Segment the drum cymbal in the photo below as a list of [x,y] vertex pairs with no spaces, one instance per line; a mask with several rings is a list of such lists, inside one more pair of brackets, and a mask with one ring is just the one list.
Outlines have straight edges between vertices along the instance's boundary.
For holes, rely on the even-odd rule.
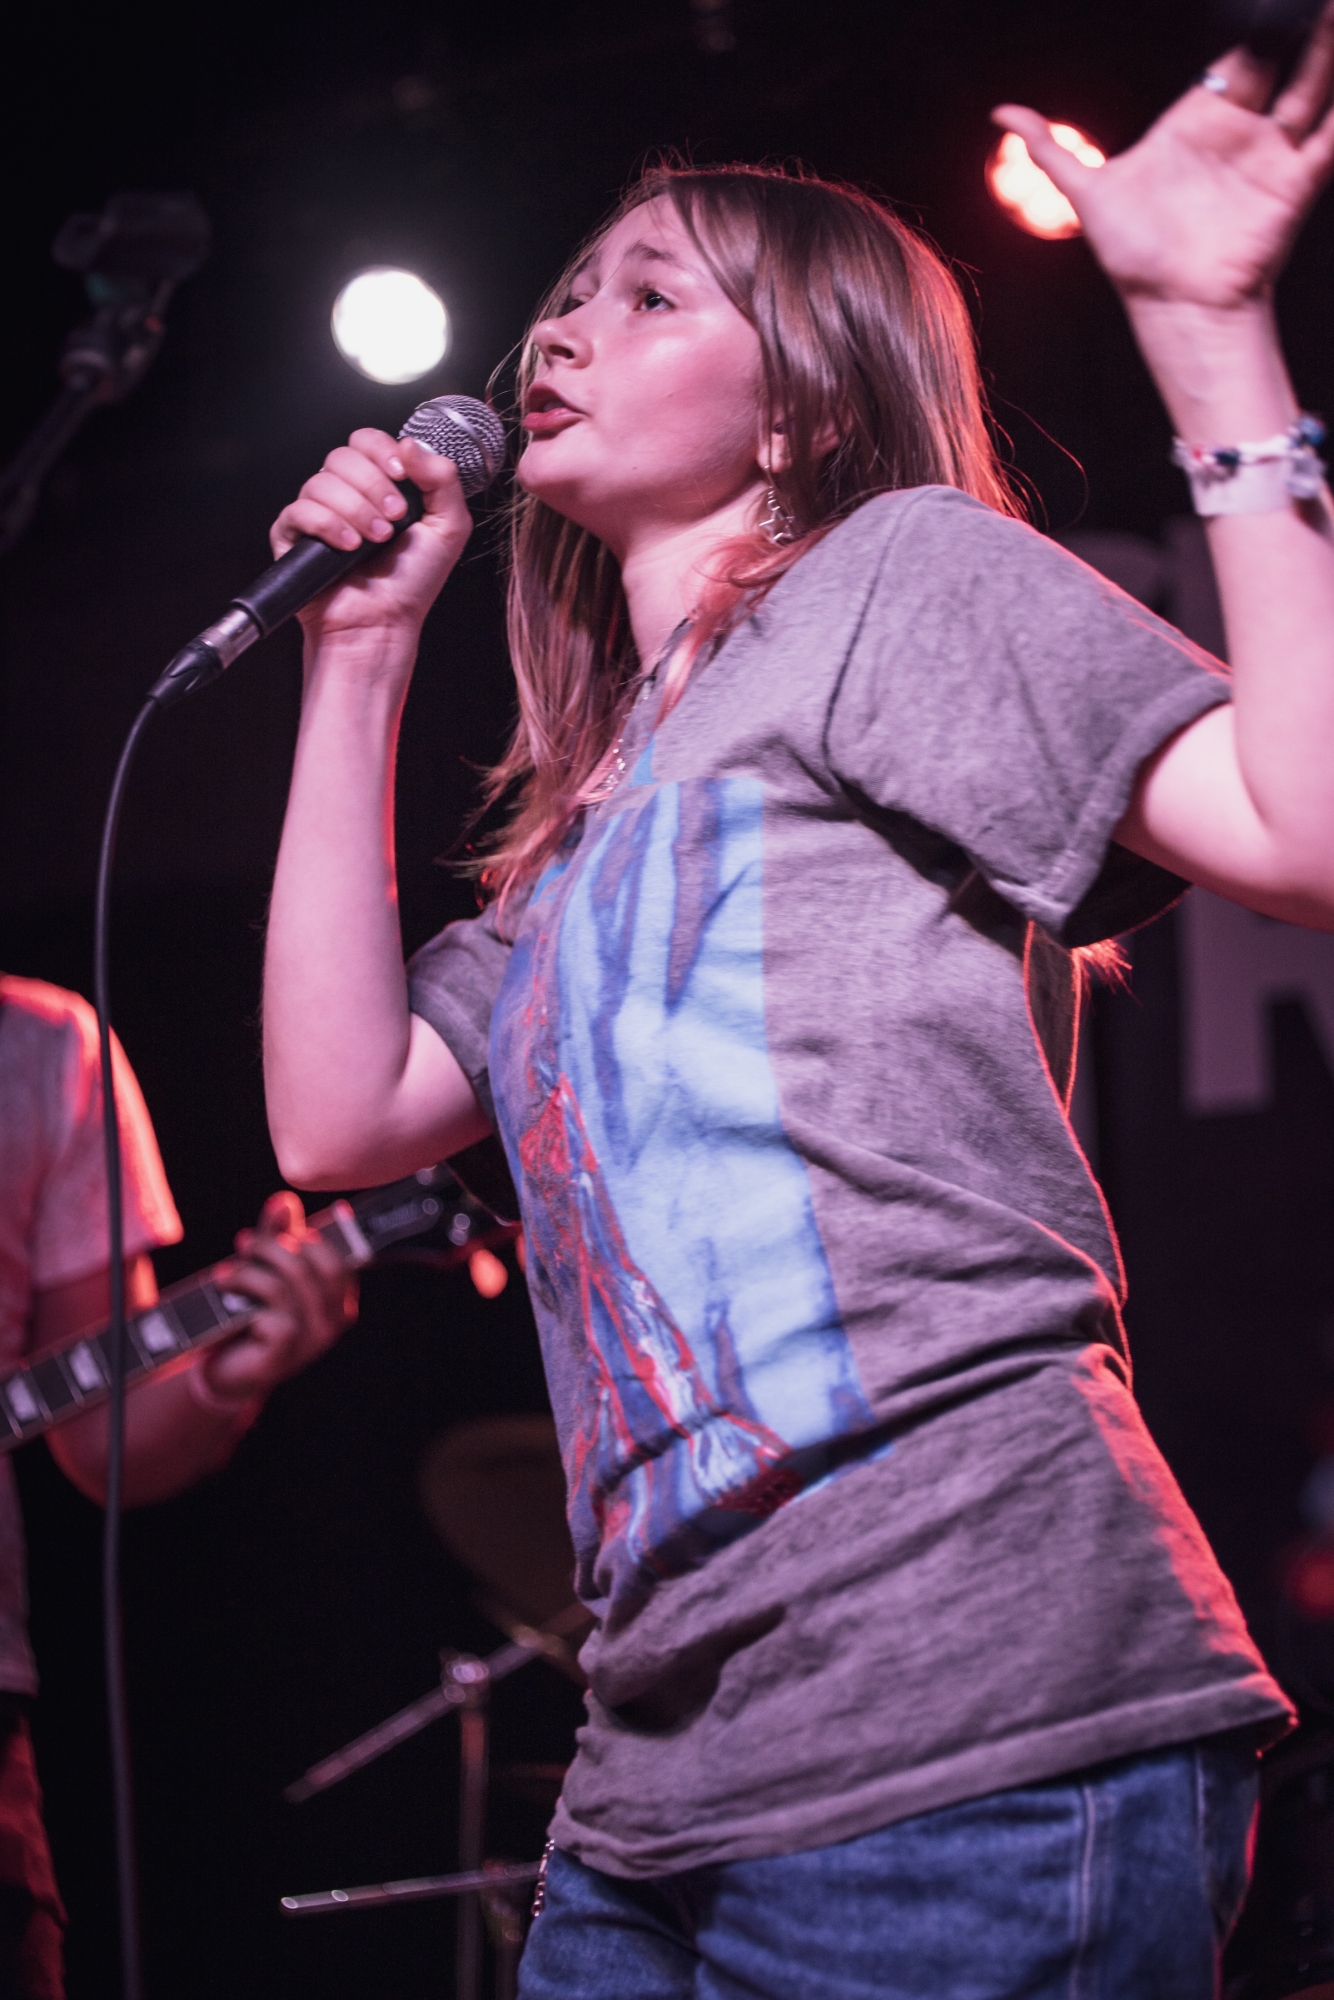
[[425,1514],[444,1545],[490,1593],[528,1625],[539,1629],[557,1622],[568,1632],[577,1602],[573,1589],[574,1556],[565,1517],[565,1485],[554,1425],[549,1417],[534,1414],[484,1417],[453,1426],[428,1444],[419,1466],[418,1491]]

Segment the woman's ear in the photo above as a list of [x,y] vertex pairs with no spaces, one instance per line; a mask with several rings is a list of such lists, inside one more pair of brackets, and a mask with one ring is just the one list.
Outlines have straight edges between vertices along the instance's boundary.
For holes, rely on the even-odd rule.
[[761,468],[770,479],[785,472],[791,464],[791,454],[785,419],[776,420],[764,436],[760,456]]
[[[792,461],[791,446],[785,418],[778,418],[764,436],[760,458],[761,467],[769,478],[780,475],[789,469]],[[831,418],[821,426],[814,440],[817,458],[821,461],[836,450],[842,440],[842,434],[837,424]]]

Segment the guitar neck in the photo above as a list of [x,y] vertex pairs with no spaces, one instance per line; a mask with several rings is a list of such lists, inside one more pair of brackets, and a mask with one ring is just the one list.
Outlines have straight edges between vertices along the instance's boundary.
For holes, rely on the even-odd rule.
[[[494,1230],[493,1217],[462,1190],[447,1169],[440,1167],[350,1201],[341,1199],[309,1219],[308,1225],[352,1270],[366,1265],[386,1246],[446,1225],[449,1240],[459,1259]],[[112,1333],[108,1326],[78,1337],[0,1377],[0,1455],[108,1399],[112,1374]],[[126,1320],[125,1381],[131,1386],[246,1328],[260,1309],[252,1299],[219,1283],[217,1265],[167,1287],[152,1307]]]

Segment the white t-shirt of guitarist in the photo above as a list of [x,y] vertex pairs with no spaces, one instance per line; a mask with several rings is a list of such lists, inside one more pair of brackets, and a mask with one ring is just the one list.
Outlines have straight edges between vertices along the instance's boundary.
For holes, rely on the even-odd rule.
[[[106,1269],[108,1262],[106,1183],[103,1156],[101,1080],[95,1017],[86,1000],[39,980],[0,974],[0,1374],[20,1363],[29,1348],[35,1295]],[[126,1258],[180,1240],[182,1231],[141,1091],[118,1043],[113,1054],[123,1159]],[[11,1460],[0,1458],[0,1690],[35,1694],[38,1679],[27,1637],[24,1541]]]

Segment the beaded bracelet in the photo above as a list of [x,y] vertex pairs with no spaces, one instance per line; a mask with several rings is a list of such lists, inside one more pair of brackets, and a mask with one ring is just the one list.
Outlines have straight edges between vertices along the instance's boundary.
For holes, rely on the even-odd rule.
[[1326,436],[1326,428],[1318,417],[1303,412],[1286,431],[1256,443],[1209,447],[1174,440],[1171,460],[1188,474],[1195,511],[1202,516],[1283,511],[1295,500],[1311,500],[1321,493],[1327,469],[1316,450]]

